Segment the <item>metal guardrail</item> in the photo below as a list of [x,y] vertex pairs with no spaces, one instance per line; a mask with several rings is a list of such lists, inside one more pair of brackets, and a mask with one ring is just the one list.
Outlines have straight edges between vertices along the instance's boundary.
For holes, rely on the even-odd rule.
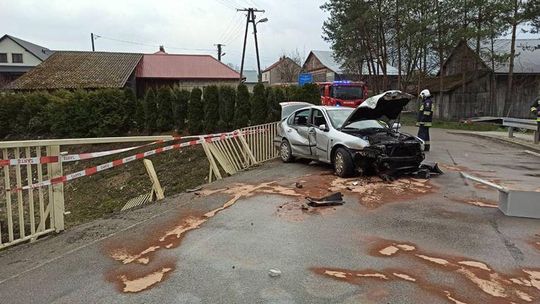
[[538,134],[538,125],[537,121],[528,119],[523,119],[506,117],[504,118],[503,119],[503,126],[508,127],[508,134],[509,138],[513,138],[514,136],[514,129],[517,128],[530,130],[534,130],[534,143],[538,145],[539,141],[540,134]]

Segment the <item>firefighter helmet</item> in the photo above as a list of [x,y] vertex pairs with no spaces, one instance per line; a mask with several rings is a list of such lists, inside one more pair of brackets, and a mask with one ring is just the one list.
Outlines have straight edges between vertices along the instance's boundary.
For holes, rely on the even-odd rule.
[[428,89],[423,89],[425,90],[421,91],[419,98],[420,97],[424,99],[431,96],[431,94],[429,90]]

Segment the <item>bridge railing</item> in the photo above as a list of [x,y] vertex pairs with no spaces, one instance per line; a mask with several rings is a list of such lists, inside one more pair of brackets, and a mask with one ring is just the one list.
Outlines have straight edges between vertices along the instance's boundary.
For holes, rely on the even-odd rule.
[[[156,154],[195,145],[202,145],[208,157],[210,165],[210,182],[213,176],[218,179],[222,178],[222,172],[231,175],[256,164],[276,158],[279,154],[272,142],[277,133],[277,122],[254,126],[226,133],[182,137],[164,136],[115,137],[107,138],[13,141],[0,142],[0,249],[26,241],[32,241],[43,235],[64,230],[64,183],[87,176]],[[161,148],[153,148],[144,152],[69,174],[63,173],[67,162],[81,161],[118,154],[124,154],[132,150],[172,141],[179,141]],[[85,146],[104,144],[120,144],[122,143],[142,143],[134,147],[98,152],[78,154],[67,154],[64,150],[75,148],[85,151]],[[72,165],[66,170],[73,169]]]
[[61,178],[64,173],[62,161],[63,148],[69,146],[81,146],[98,144],[150,142],[161,140],[171,140],[173,136],[143,136],[137,137],[98,138],[82,139],[42,140],[18,141],[0,141],[0,249],[9,246],[26,241],[36,240],[40,236],[54,231],[58,232],[64,230],[64,183],[52,183],[38,187],[33,186],[49,181]]

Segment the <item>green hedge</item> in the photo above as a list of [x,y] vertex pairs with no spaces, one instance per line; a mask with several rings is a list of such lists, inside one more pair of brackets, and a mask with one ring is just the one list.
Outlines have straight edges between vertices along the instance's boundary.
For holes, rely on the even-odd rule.
[[149,134],[176,130],[182,134],[186,129],[191,134],[211,133],[218,131],[228,131],[238,128],[279,120],[281,110],[279,103],[290,100],[311,102],[316,104],[320,99],[316,85],[306,85],[302,87],[265,87],[261,84],[256,85],[252,95],[244,84],[240,84],[237,88],[225,86],[220,87],[210,86],[203,90],[196,88],[191,91],[165,87],[156,90],[149,89],[143,98],[138,99],[132,90],[108,89],[89,91],[82,90],[70,91],[62,90],[50,92],[0,93],[0,139],[93,137],[122,136],[130,134]]
[[21,138],[54,137],[60,138],[75,137],[99,137],[115,135],[125,135],[133,126],[131,114],[135,109],[135,105],[129,94],[121,90],[114,90],[85,91],[58,91],[53,93],[41,92],[10,94],[0,94],[0,138]]

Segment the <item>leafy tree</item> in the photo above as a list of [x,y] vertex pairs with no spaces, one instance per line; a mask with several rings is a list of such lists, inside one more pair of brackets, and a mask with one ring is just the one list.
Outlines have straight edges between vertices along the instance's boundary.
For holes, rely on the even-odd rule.
[[234,123],[236,128],[242,128],[248,126],[250,121],[250,94],[246,85],[240,84],[237,89],[236,98],[236,106],[235,110]]
[[188,104],[190,96],[190,92],[186,90],[177,88],[173,90],[174,96],[174,102],[173,106],[175,126],[178,131],[181,131],[185,129],[186,125],[185,123],[186,121],[188,110]]
[[173,107],[172,109],[173,98],[171,93],[171,89],[168,87],[162,87],[158,89],[157,98],[157,107],[159,112],[156,124],[157,124],[157,129],[161,131],[170,131],[173,127],[174,122],[173,115]]
[[219,90],[217,86],[211,85],[213,86],[207,86],[204,90],[203,94],[204,106],[204,129],[206,133],[214,133],[217,129],[218,123],[220,118],[219,109]]
[[158,115],[157,110],[156,97],[155,93],[153,89],[149,89],[145,96],[145,100],[144,104],[145,108],[144,110],[145,114],[145,127],[147,132],[151,134],[157,130],[157,121]]
[[202,133],[203,127],[204,110],[202,100],[201,101],[202,94],[202,90],[198,88],[194,88],[191,92],[190,97],[188,108],[188,127],[190,134],[197,135]]
[[251,100],[251,124],[256,125],[262,124],[265,122],[267,115],[267,108],[266,93],[264,85],[261,82],[255,85],[253,93]]
[[228,131],[234,128],[234,120],[236,97],[236,93],[234,88],[229,86],[221,86],[219,94],[220,94],[220,111],[219,109],[220,117],[220,121],[219,125],[221,130],[223,131],[227,130]]
[[520,26],[525,24],[532,25],[534,30],[535,24],[539,19],[540,5],[537,1],[527,0],[500,0],[502,3],[502,10],[503,8],[502,19],[506,25],[511,27],[511,44],[509,60],[509,68],[507,89],[505,99],[503,114],[506,115],[510,114],[510,111],[514,96],[514,90],[513,86],[514,78],[514,72],[516,52],[516,47],[517,31]]

